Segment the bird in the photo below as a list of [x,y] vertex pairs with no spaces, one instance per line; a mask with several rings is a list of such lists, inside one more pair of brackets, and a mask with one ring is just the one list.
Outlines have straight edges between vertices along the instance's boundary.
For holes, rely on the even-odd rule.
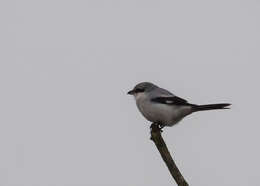
[[135,86],[132,90],[128,91],[128,94],[134,96],[137,106],[142,115],[149,121],[157,125],[161,128],[166,127],[164,126],[170,127],[178,123],[185,117],[195,112],[201,111],[216,110],[229,109],[230,103],[223,103],[213,104],[199,105],[190,103],[186,100],[175,95],[169,91],[149,82],[141,82]]

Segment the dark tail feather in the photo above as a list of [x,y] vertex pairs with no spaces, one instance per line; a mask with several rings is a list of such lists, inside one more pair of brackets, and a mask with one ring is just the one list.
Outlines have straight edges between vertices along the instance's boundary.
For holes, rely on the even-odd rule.
[[195,105],[194,108],[194,112],[201,111],[211,110],[224,109],[228,109],[230,108],[226,108],[232,104],[226,103],[222,103],[220,104],[216,104],[200,105]]

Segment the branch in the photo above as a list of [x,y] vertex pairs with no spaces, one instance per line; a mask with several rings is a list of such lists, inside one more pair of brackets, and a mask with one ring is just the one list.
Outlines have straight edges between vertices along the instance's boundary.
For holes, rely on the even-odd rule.
[[179,170],[171,156],[165,143],[161,135],[161,130],[157,124],[153,123],[150,128],[151,128],[151,139],[155,144],[168,168],[172,176],[178,185],[179,186],[188,186],[188,183],[187,183],[182,175]]

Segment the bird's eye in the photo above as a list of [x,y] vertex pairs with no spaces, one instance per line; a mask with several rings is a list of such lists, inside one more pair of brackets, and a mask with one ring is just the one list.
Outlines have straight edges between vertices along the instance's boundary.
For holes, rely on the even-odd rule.
[[145,90],[141,88],[136,88],[138,89],[135,89],[136,94],[137,93],[144,92]]

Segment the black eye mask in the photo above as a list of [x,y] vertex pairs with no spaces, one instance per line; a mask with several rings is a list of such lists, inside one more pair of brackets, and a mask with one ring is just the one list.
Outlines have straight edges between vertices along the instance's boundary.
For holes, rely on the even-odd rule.
[[139,88],[137,88],[133,91],[136,93],[140,93],[145,91],[146,90]]

